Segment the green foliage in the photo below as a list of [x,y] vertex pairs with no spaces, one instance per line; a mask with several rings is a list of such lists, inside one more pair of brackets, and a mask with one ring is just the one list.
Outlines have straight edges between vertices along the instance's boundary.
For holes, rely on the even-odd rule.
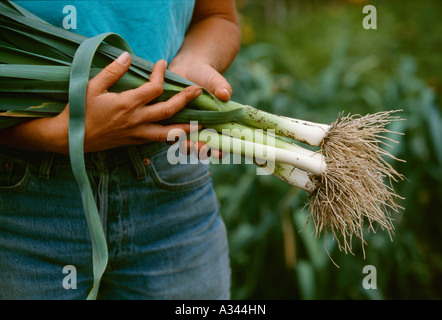
[[[364,252],[358,238],[354,240],[354,256],[339,251],[330,237],[316,237],[312,225],[305,225],[307,210],[303,208],[308,200],[305,192],[292,188],[272,176],[257,176],[254,165],[214,165],[212,169],[215,187],[221,204],[221,212],[226,222],[230,241],[232,272],[232,298],[240,299],[442,299],[441,211],[442,203],[442,124],[439,89],[442,74],[441,61],[436,50],[442,25],[438,16],[441,5],[438,1],[418,2],[404,5],[402,1],[376,2],[326,2],[310,6],[297,1],[244,1],[240,3],[244,42],[241,52],[226,76],[234,89],[234,100],[280,114],[311,121],[327,123],[334,121],[340,112],[366,114],[383,110],[402,109],[401,116],[407,120],[394,123],[389,129],[405,134],[391,136],[399,142],[389,151],[406,162],[391,162],[408,180],[394,184],[396,192],[404,198],[398,202],[406,209],[395,215],[395,233],[391,241],[386,231],[367,232]],[[362,7],[368,3],[376,5],[378,17],[378,30],[362,29]],[[374,265],[377,270],[377,290],[363,289],[364,265]]]

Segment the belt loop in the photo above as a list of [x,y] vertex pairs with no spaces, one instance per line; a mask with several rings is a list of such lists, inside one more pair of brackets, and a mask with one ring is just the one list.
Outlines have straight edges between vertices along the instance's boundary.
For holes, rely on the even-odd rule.
[[40,166],[39,173],[39,177],[42,179],[49,179],[50,170],[54,159],[55,154],[53,153],[45,153],[43,156]]
[[129,146],[127,148],[129,155],[130,158],[136,173],[136,176],[137,180],[144,180],[146,177],[146,170],[141,158],[140,157],[135,146]]

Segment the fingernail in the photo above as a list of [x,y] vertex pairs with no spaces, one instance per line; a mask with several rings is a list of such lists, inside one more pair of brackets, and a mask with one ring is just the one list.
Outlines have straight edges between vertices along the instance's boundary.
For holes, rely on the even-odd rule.
[[228,89],[224,88],[221,90],[226,93],[228,98],[230,99],[230,93]]
[[168,64],[166,60],[163,60],[163,64],[164,68],[168,68],[167,67]]
[[125,52],[119,56],[116,61],[120,64],[124,66],[125,65],[129,62],[130,56],[128,52]]
[[200,87],[199,89],[195,91],[194,96],[195,98],[201,95],[202,94],[202,90]]

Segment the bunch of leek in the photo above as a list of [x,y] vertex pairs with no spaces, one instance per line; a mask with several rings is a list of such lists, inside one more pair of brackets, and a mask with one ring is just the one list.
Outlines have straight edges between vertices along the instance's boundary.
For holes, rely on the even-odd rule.
[[[204,93],[167,121],[177,123],[195,121],[212,130],[202,135],[197,132],[190,134],[190,139],[206,143],[210,147],[229,146],[226,152],[233,152],[259,161],[258,154],[271,153],[274,157],[274,175],[292,185],[307,191],[310,197],[308,221],[313,219],[317,234],[331,232],[342,251],[351,252],[351,238],[356,235],[364,244],[363,227],[366,222],[372,229],[376,223],[391,234],[394,230],[390,211],[397,211],[399,207],[394,201],[396,197],[391,182],[403,178],[384,158],[393,156],[379,146],[387,145],[386,138],[381,134],[391,132],[385,127],[390,123],[399,119],[392,110],[364,116],[341,116],[331,125],[321,124],[275,115],[233,101],[222,102],[204,89]],[[132,55],[132,64],[127,74],[112,87],[112,91],[119,92],[137,87],[148,81],[154,64],[136,56],[125,41],[117,35],[110,33],[88,38],[51,25],[25,10],[11,1],[1,1],[0,8],[0,129],[5,128],[36,117],[51,117],[61,112],[69,102],[70,108],[69,138],[71,163],[82,194],[85,211],[93,242],[94,272],[95,282],[89,297],[96,297],[100,279],[106,267],[107,259],[106,243],[85,171],[83,152],[85,97],[87,81],[126,50]],[[166,100],[193,83],[170,72],[166,72],[163,94],[157,100]],[[274,139],[274,146],[266,145],[266,139],[255,141],[255,130],[264,130],[264,136]],[[318,148],[315,152],[299,146],[296,141]]]

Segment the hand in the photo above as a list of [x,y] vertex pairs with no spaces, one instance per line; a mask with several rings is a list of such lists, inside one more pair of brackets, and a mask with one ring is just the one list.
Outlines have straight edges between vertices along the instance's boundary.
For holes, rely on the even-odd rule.
[[[84,149],[86,153],[104,150],[120,146],[145,143],[147,141],[153,141],[162,142],[166,141],[169,131],[176,129],[190,133],[190,124],[180,124],[164,126],[154,123],[170,117],[180,110],[189,102],[201,94],[202,90],[196,86],[187,87],[167,101],[145,106],[162,94],[164,78],[167,63],[163,60],[156,63],[151,74],[150,81],[135,89],[119,93],[108,92],[108,89],[115,83],[128,71],[131,61],[129,53],[123,53],[119,58],[109,65],[89,81],[87,89]],[[69,117],[69,105],[65,110],[53,119],[58,129],[62,131],[64,136],[67,136]]]
[[[187,58],[178,55],[175,59],[170,62],[169,70],[197,84],[206,89],[222,101],[228,101],[232,94],[232,89],[230,85],[224,77],[207,62],[203,62],[197,59]],[[203,142],[195,143],[189,140],[186,143],[186,149],[189,155],[192,151],[202,160],[211,156],[220,159],[226,156],[228,154],[221,151],[208,148]]]
[[206,89],[222,101],[228,101],[232,94],[232,88],[225,78],[214,68],[207,62],[202,61],[198,59],[194,59],[191,57],[187,58],[178,55],[175,59],[171,61],[169,68],[170,71],[179,75],[197,84]]

